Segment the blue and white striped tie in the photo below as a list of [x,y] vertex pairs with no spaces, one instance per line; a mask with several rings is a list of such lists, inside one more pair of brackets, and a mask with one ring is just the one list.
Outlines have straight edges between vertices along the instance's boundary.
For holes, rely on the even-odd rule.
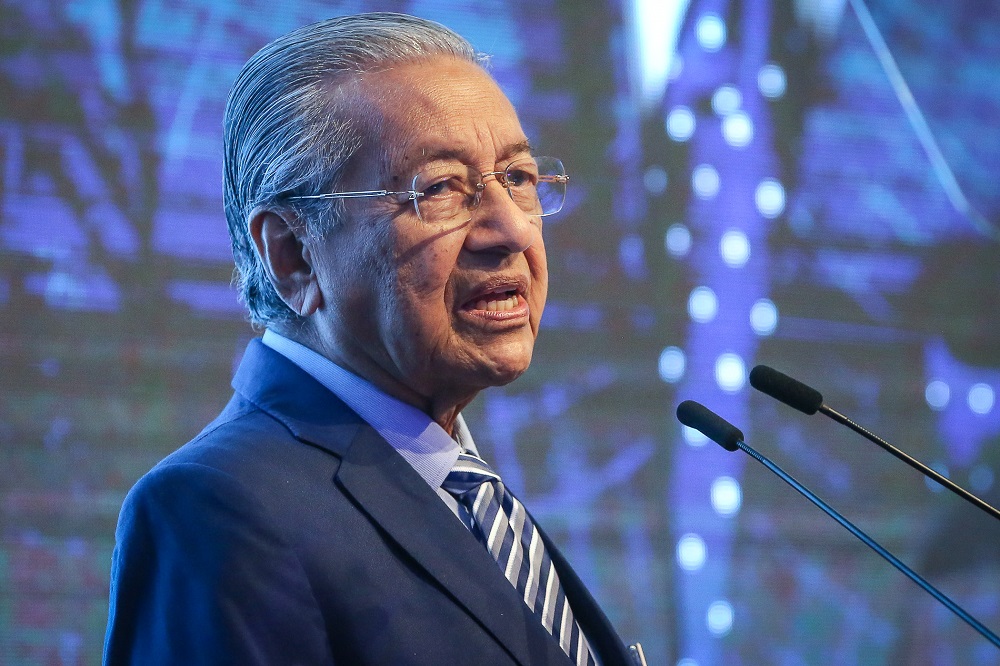
[[510,582],[564,651],[577,666],[594,666],[596,662],[586,638],[574,617],[555,570],[541,540],[539,533],[521,503],[506,489],[499,476],[481,459],[463,452],[442,485],[445,490],[454,495],[470,510],[474,518],[473,533],[487,548]]

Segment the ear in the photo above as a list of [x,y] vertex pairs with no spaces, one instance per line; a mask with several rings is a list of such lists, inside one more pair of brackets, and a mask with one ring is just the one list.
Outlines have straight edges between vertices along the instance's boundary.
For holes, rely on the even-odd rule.
[[304,241],[305,229],[291,212],[260,208],[251,213],[248,224],[251,237],[272,284],[280,297],[294,312],[304,317],[311,315],[322,305],[322,295],[313,265],[310,249]]

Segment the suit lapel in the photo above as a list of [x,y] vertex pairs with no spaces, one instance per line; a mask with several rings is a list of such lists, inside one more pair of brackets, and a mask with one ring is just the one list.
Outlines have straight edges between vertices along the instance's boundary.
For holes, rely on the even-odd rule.
[[431,576],[488,632],[521,664],[568,663],[568,660],[503,575],[489,553],[461,523],[419,475],[370,427],[363,426],[345,454],[335,482]]

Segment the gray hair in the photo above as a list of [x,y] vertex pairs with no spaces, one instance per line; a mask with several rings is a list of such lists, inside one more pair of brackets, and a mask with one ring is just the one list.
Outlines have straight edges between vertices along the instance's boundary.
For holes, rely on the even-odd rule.
[[307,233],[320,236],[333,227],[343,208],[324,200],[289,200],[290,195],[335,191],[349,160],[356,153],[364,138],[355,114],[332,91],[361,74],[399,63],[443,54],[472,62],[481,61],[468,41],[439,23],[402,14],[380,12],[339,17],[302,27],[271,42],[251,57],[241,70],[227,100],[224,124],[224,203],[236,268],[234,278],[254,326],[300,319],[278,296],[249,233],[248,217],[259,206],[288,211],[304,222]]

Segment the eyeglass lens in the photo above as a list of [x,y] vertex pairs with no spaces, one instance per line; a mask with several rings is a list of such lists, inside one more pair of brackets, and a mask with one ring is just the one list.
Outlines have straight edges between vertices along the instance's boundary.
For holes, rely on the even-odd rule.
[[[463,222],[471,218],[471,213],[479,206],[485,185],[483,175],[473,168],[458,163],[427,168],[415,176],[412,188],[416,194],[414,201],[419,218],[426,223]],[[557,213],[564,204],[568,177],[560,160],[548,157],[538,157],[519,160],[511,164],[501,173],[487,174],[486,178],[494,175],[520,209],[531,215],[543,216]]]

